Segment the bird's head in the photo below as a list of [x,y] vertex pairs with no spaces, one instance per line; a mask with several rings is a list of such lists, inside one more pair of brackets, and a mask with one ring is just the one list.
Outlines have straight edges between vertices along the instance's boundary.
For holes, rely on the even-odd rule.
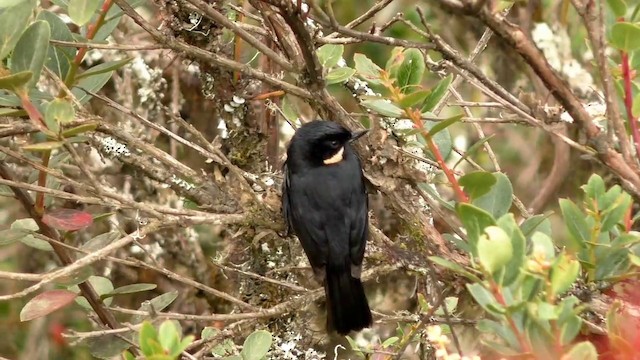
[[344,159],[345,155],[345,147],[348,147],[348,143],[357,139],[366,133],[368,130],[353,132],[336,123],[329,121],[312,121],[301,126],[294,135],[289,146],[288,155],[288,162],[293,161],[306,161],[308,165],[316,166],[321,165],[330,165],[338,163]]

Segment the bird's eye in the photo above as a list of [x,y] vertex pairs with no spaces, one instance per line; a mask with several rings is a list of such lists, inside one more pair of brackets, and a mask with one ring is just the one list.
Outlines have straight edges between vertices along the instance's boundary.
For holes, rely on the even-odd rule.
[[332,140],[331,142],[330,140],[330,145],[333,147],[337,147],[339,144],[337,140]]

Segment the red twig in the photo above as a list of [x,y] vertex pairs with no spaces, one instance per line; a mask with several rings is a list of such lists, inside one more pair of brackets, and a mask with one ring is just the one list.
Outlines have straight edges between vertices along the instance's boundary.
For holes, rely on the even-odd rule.
[[633,96],[631,82],[631,75],[628,52],[621,51],[621,63],[624,86],[624,101],[629,123],[631,130],[638,158],[640,158],[640,131],[638,127],[637,119],[634,117],[632,109],[633,105]]

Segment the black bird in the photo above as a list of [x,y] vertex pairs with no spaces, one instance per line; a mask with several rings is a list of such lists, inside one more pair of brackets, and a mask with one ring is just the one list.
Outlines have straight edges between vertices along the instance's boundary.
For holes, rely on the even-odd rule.
[[352,331],[358,331],[372,324],[372,316],[360,278],[368,231],[368,201],[360,161],[349,143],[365,134],[367,130],[353,133],[336,123],[327,121],[312,121],[301,126],[294,135],[288,148],[284,171],[282,207],[288,230],[292,229],[299,239],[317,278],[324,286],[327,304],[327,330],[345,335]]

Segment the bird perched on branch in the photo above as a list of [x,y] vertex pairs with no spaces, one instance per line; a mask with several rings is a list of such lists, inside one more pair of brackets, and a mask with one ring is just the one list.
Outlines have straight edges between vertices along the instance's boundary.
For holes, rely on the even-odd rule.
[[350,143],[365,134],[367,130],[353,133],[336,123],[327,121],[312,121],[301,126],[294,135],[288,148],[284,171],[282,207],[288,230],[292,229],[299,239],[317,278],[324,286],[327,304],[327,330],[345,335],[352,331],[358,331],[372,324],[372,316],[360,278],[368,231],[368,201],[360,162]]

